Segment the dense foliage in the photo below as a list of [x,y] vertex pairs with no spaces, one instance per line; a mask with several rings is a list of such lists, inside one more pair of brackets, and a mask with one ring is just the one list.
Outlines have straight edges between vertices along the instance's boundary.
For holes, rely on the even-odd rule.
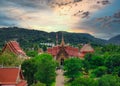
[[74,80],[77,76],[78,78],[81,72],[79,71],[82,70],[82,61],[78,58],[72,58],[65,60],[64,65],[65,75],[70,78],[72,79],[70,80]]
[[[113,45],[109,44],[111,45],[97,46],[94,47],[95,51],[94,53],[90,54],[88,54],[86,55],[84,60],[80,60],[83,62],[80,62],[81,68],[77,69],[79,70],[77,71],[82,73],[81,77],[80,74],[78,76],[80,77],[75,77],[75,79],[71,82],[67,82],[67,86],[91,86],[89,85],[94,86],[120,86],[120,79],[119,81],[120,77],[120,46],[118,45]],[[69,66],[67,65],[70,68],[66,70],[71,70],[73,66]],[[73,65],[74,63],[72,61],[68,64],[70,65]],[[71,73],[70,75],[72,76],[73,74]],[[67,66],[65,65],[64,65],[65,68]],[[78,66],[80,65],[78,64],[77,64]],[[75,70],[74,68],[73,72]],[[82,71],[81,69],[82,67]],[[70,77],[69,78],[70,80]]]
[[1,54],[0,57],[0,65],[7,67],[16,67],[17,65],[17,67],[21,65],[24,59],[18,57],[14,54],[10,52],[5,52]]
[[100,77],[106,74],[107,74],[107,67],[103,66],[101,66],[93,70],[92,74],[96,76],[94,77]]
[[27,56],[32,57],[36,57],[34,56],[38,55],[38,52],[33,50],[30,50],[26,52]]
[[71,83],[70,86],[98,86],[97,80],[96,82],[94,79],[90,78],[80,78],[82,77],[78,78]]
[[25,78],[28,82],[29,86],[30,85],[34,83],[36,83],[36,81],[38,81],[42,83],[46,84],[46,86],[50,86],[53,82],[55,82],[56,73],[55,72],[56,66],[56,62],[54,61],[52,56],[48,54],[42,54],[40,55],[39,55],[35,57],[30,59],[23,62],[22,67],[23,71],[24,71],[23,73],[25,77]]
[[47,54],[42,54],[38,56],[34,59],[38,60],[37,63],[38,69],[35,75],[35,78],[39,81],[46,84],[48,86],[50,86],[54,81],[55,83],[56,72],[55,74],[56,66],[56,62],[54,61],[52,56]]
[[90,68],[97,68],[99,66],[103,66],[104,64],[104,58],[103,58],[99,55],[91,54],[87,54],[85,57],[85,61],[88,61],[90,65]]
[[120,77],[111,75],[105,75],[103,76],[99,79],[87,78],[81,77],[76,79],[68,85],[71,86],[120,86]]
[[31,85],[32,86],[47,86],[45,84],[38,82]]
[[120,77],[110,75],[106,75],[102,77],[98,80],[98,86],[120,86]]
[[30,60],[26,60],[23,62],[21,68],[22,66],[23,74],[24,76],[27,81],[28,85],[29,85],[33,84],[36,80],[34,76],[35,72],[36,74],[37,68],[35,62],[35,60],[33,59],[28,59]]
[[108,57],[105,61],[106,68],[107,66],[108,68],[108,73],[113,73],[118,74],[119,77],[120,75],[120,54],[114,54],[116,55],[112,55]]

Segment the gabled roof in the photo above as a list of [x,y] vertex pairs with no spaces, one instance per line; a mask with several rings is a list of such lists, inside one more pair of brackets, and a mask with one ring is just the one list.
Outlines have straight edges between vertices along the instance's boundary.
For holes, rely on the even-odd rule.
[[60,55],[63,55],[63,58],[65,55],[65,58],[68,58],[69,56],[67,52],[66,51],[64,46],[63,46],[59,48],[59,52],[57,54],[57,58],[55,59],[59,59]]
[[[13,84],[19,84],[23,81],[25,82],[23,83],[27,82],[23,80],[24,78],[22,75],[22,73],[20,69],[21,68],[0,68],[0,84],[7,84],[5,85],[10,84],[8,85]],[[18,80],[19,77],[21,80],[21,82],[16,81]],[[25,85],[21,85],[19,86],[23,86]]]
[[86,44],[81,48],[80,52],[85,53],[94,52],[94,50],[91,46],[90,44]]
[[26,56],[25,52],[22,50],[18,42],[14,41],[8,41],[10,42],[6,43],[2,50],[3,53],[5,50],[8,50],[13,53],[17,55],[19,55]]

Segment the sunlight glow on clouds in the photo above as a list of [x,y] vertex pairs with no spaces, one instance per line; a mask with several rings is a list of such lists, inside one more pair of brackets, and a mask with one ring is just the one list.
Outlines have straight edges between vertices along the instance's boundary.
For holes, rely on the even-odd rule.
[[[112,4],[116,0],[1,0],[0,3],[0,20],[1,18],[0,26],[17,26],[31,29],[42,30],[49,32],[54,31],[63,31],[76,32],[89,33],[94,35],[98,37],[104,37],[102,36],[98,36],[95,34],[101,32],[101,34],[105,33],[104,31],[102,32],[101,28],[98,28],[100,24],[96,25],[96,22],[92,23],[90,22],[96,19],[100,19],[98,18],[100,17],[95,15],[96,13],[101,11],[102,9],[103,13],[104,13],[104,9]],[[118,9],[119,7],[119,6],[115,8]],[[104,17],[103,15],[103,19],[104,21]],[[108,9],[105,10],[106,12]],[[115,3],[114,5],[116,5]],[[93,16],[94,15],[96,16]],[[2,22],[3,21],[5,22]],[[104,35],[105,37],[105,34]]]

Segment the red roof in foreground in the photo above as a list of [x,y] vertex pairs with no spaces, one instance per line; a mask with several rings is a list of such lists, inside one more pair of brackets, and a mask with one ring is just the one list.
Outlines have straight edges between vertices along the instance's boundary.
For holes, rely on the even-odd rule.
[[26,86],[27,84],[27,82],[25,81],[21,71],[19,68],[0,68],[0,85],[11,85],[22,86]]
[[22,50],[18,42],[14,41],[10,41],[7,43],[6,44],[2,50],[3,53],[5,50],[10,50],[8,51],[15,53],[13,54],[19,55],[26,56],[25,52]]

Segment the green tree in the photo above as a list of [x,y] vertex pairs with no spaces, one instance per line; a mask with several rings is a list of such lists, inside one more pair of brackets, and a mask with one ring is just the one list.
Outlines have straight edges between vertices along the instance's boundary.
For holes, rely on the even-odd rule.
[[31,85],[32,86],[46,86],[46,85],[40,82],[38,82]]
[[49,86],[55,81],[56,73],[55,74],[56,67],[56,63],[51,55],[47,54],[42,54],[40,55],[35,58],[37,62],[38,69],[36,75],[35,73],[35,78],[39,81],[46,84],[48,86]]
[[104,64],[104,60],[102,56],[93,54],[88,54],[85,56],[85,60],[88,61],[91,69],[97,68],[99,66],[103,66]]
[[81,72],[80,72],[82,69],[82,65],[83,67],[82,61],[78,58],[71,58],[66,60],[65,59],[64,66],[65,74],[69,79],[70,77],[72,81],[73,80],[78,77],[79,77]]
[[91,78],[80,78],[82,77],[76,79],[69,85],[72,86],[98,86],[98,82],[95,80]]
[[90,53],[85,55],[85,60],[89,62],[89,60],[90,62],[93,56],[94,55]]
[[34,57],[39,54],[38,53],[37,51],[30,50],[32,51],[28,51],[27,54],[26,52],[27,56],[32,57]]
[[105,66],[101,66],[93,70],[92,74],[96,76],[97,77],[101,77],[101,76],[106,74],[107,72],[107,68]]
[[16,55],[10,52],[5,52],[1,54],[0,57],[0,65],[2,65],[8,67],[13,67],[18,66],[22,64],[23,59],[18,58]]
[[46,84],[48,86],[50,86],[53,81],[54,83],[56,74],[55,71],[56,67],[56,63],[51,55],[47,54],[42,54],[40,55],[39,55],[34,58],[28,59],[30,60],[25,60],[22,65],[23,75],[24,73],[25,78],[28,82],[28,85],[30,85],[36,82],[37,81],[39,81]]
[[112,55],[107,58],[106,57],[105,64],[108,69],[108,73],[115,73],[119,75],[120,69],[119,71],[120,67],[120,54],[114,54],[116,55]]
[[0,55],[2,51],[2,50],[0,47]]
[[81,61],[83,62],[83,64],[84,72],[89,73],[90,65],[90,63],[86,60]]
[[47,46],[43,45],[42,48],[44,52],[47,50]]
[[23,62],[21,67],[23,71],[23,74],[28,83],[28,85],[29,85],[33,84],[36,80],[34,76],[35,72],[36,74],[37,68],[37,67],[35,63],[35,60],[31,59],[27,60],[26,60]]
[[120,86],[120,78],[116,76],[109,75],[105,75],[101,77],[98,81],[98,86]]
[[117,75],[116,74],[120,77],[120,67],[115,67],[113,73],[113,75]]
[[34,44],[33,46],[35,51],[38,51],[39,48],[38,44]]
[[109,55],[117,54],[120,53],[120,45],[116,45],[110,44],[108,45],[106,45],[102,47],[101,51],[104,53],[109,53]]

